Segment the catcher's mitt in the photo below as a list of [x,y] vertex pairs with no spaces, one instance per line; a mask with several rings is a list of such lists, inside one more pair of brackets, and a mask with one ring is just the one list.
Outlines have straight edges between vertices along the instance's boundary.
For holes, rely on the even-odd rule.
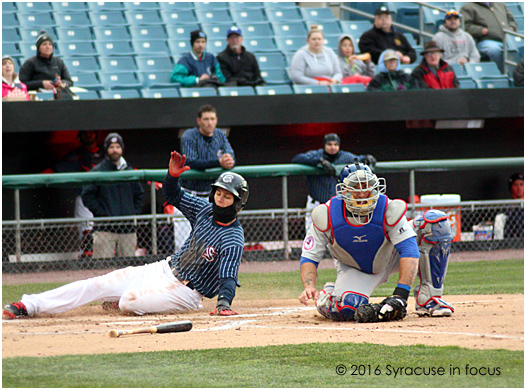
[[378,312],[380,311],[381,306],[378,304],[366,304],[359,306],[355,313],[355,321],[362,323],[375,322],[379,322],[378,316]]
[[405,299],[399,296],[394,295],[385,299],[379,304],[368,304],[362,305],[355,311],[355,320],[362,323],[369,322],[383,322],[401,320],[406,316],[407,312],[406,307],[407,307],[407,303]]

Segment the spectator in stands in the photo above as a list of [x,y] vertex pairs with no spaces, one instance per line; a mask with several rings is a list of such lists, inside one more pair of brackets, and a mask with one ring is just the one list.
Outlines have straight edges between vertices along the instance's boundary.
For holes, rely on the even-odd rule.
[[244,39],[242,35],[242,30],[236,26],[232,26],[227,33],[227,48],[217,56],[223,74],[228,84],[242,86],[257,86],[266,84],[261,75],[257,59],[252,53],[248,52],[242,44]]
[[404,90],[419,89],[418,81],[410,75],[401,70],[400,65],[400,57],[393,49],[387,49],[380,55],[379,64],[379,73],[372,79],[367,88],[367,91],[399,91]]
[[468,2],[462,6],[460,12],[464,16],[465,30],[474,37],[477,43],[477,48],[481,55],[489,56],[489,60],[496,63],[502,73],[504,68],[503,49],[503,42],[507,36],[502,29],[510,30],[516,32],[518,27],[511,13],[506,6],[504,2],[480,2],[472,3]]
[[370,53],[375,64],[380,64],[379,60],[381,53],[387,49],[393,49],[399,57],[401,64],[409,64],[415,62],[417,57],[415,50],[413,49],[404,35],[394,30],[392,26],[392,17],[390,12],[387,7],[383,6],[376,10],[375,14],[374,25],[372,29],[365,32],[361,37],[359,41],[359,48],[361,53]]
[[341,143],[339,137],[336,133],[326,134],[323,140],[323,148],[296,155],[293,159],[291,163],[302,164],[323,168],[327,174],[318,176],[312,175],[306,176],[308,195],[306,207],[308,211],[306,218],[306,227],[308,231],[311,224],[310,210],[314,209],[318,205],[327,201],[337,194],[335,189],[338,182],[339,172],[338,173],[333,165],[346,165],[355,161],[364,162],[374,170],[376,159],[371,155],[355,155],[349,152],[340,150]]
[[21,67],[19,76],[21,81],[27,85],[28,90],[36,90],[43,89],[53,91],[58,87],[72,86],[73,84],[68,70],[63,60],[53,55],[54,48],[52,38],[45,30],[41,30],[36,40],[36,46],[37,52],[36,56],[27,59]]
[[514,70],[513,75],[514,86],[517,87],[524,87],[524,68],[523,70],[524,62],[524,58],[521,58]]
[[342,80],[342,75],[339,64],[338,58],[332,49],[327,48],[323,46],[324,35],[317,25],[312,25],[307,37],[307,44],[301,48],[294,54],[291,65],[291,79],[294,84],[313,85],[324,85],[339,84]]
[[454,71],[450,65],[441,58],[441,57],[444,52],[435,41],[427,41],[424,46],[424,51],[422,51],[423,59],[419,66],[413,70],[412,75],[418,81],[421,88],[441,89],[458,88],[460,85]]
[[211,85],[214,83],[224,83],[225,79],[218,61],[214,55],[205,51],[207,43],[207,38],[205,33],[199,30],[194,30],[190,35],[191,51],[183,55],[175,66],[170,78],[170,82],[179,83],[184,87],[191,87]]
[[356,55],[355,52],[356,43],[353,37],[347,34],[340,35],[338,46],[338,56],[340,67],[342,74],[342,84],[361,83],[367,85],[375,74],[375,66],[371,59],[370,53],[366,53],[362,55]]
[[461,23],[459,12],[452,10],[446,13],[443,25],[439,26],[439,32],[436,33],[433,39],[444,52],[442,58],[445,61],[449,63],[457,63],[463,66],[467,62],[477,63],[480,62],[480,54],[477,49],[475,42],[472,36],[460,28]]
[[[522,207],[513,207],[506,211],[507,219],[505,226],[505,238],[524,238],[524,211]],[[508,180],[508,186],[512,199],[524,199],[524,175],[521,173],[513,173]]]
[[4,55],[2,58],[2,101],[29,101],[29,96],[27,90],[27,86],[20,81],[18,74],[15,73],[15,66],[13,58],[8,55]]
[[[95,217],[107,217],[137,215],[142,212],[144,191],[140,183],[133,181],[114,184],[90,184],[83,187],[82,194],[82,200],[85,206],[92,212]],[[133,223],[115,223],[109,224],[97,223],[94,228],[93,243],[93,258],[111,258],[116,253],[118,257],[130,257],[135,256],[137,241],[136,229]],[[128,170],[132,170],[123,157],[124,144],[121,136],[116,133],[109,133],[104,142],[104,148],[105,158],[91,170],[95,172],[112,172]]]

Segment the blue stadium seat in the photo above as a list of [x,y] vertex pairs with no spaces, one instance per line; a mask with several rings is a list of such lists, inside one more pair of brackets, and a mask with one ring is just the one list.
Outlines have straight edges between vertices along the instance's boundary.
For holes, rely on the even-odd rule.
[[18,8],[18,12],[27,13],[42,13],[53,12],[54,10],[51,3],[49,2],[16,2],[17,8]]
[[273,38],[252,38],[244,40],[243,44],[247,50],[253,53],[260,52],[266,52],[279,51]]
[[269,22],[263,22],[261,23],[238,23],[237,25],[242,29],[243,35],[245,39],[256,38],[269,37],[274,36],[274,32]]
[[168,55],[163,56],[137,56],[136,60],[139,71],[157,72],[158,71],[172,71],[174,67],[172,61]]
[[339,37],[339,33],[338,35],[334,35],[324,34],[324,45],[328,48],[332,49],[336,54],[337,52]]
[[130,41],[101,42],[95,41],[95,45],[97,49],[98,54],[103,57],[114,56],[126,56],[137,55]]
[[411,74],[413,71],[419,64],[415,62],[416,63],[410,64],[404,64],[400,65],[400,70],[401,70],[405,73],[411,75]]
[[258,62],[260,70],[267,69],[280,68],[284,69],[286,66],[286,62],[284,57],[282,53],[278,52],[274,53],[273,52],[267,53],[260,53],[255,53],[255,55]]
[[36,100],[43,101],[47,101],[54,100],[54,94],[50,92],[37,92],[36,95]]
[[124,7],[125,5],[126,10],[133,12],[139,11],[160,10],[161,8],[160,4],[157,2],[124,2]]
[[229,2],[229,8],[232,10],[238,10],[255,9],[259,9],[264,8],[264,6],[263,2],[254,2],[250,1],[248,2]]
[[342,33],[342,29],[338,21],[324,21],[317,24],[319,29],[323,31],[324,35],[341,35]]
[[[24,42],[36,42],[36,38],[40,35],[41,28],[37,27],[33,27],[35,28],[19,28],[19,32],[21,37],[21,41]],[[46,29],[47,33],[51,36],[55,42],[58,38],[55,28],[51,27]]]
[[181,97],[206,97],[217,96],[217,91],[213,88],[180,88],[179,90]]
[[285,53],[290,52],[294,52],[306,45],[306,37],[289,37],[287,38],[277,37],[275,38],[278,49]]
[[157,11],[125,11],[126,17],[131,26],[159,26],[165,23],[164,22],[159,12]]
[[100,91],[101,98],[104,99],[116,99],[114,100],[124,99],[141,98],[141,96],[138,90],[117,90],[119,91],[111,90],[112,91],[102,90],[104,91]]
[[413,47],[418,46],[418,45],[415,39],[411,33],[403,33],[404,37],[407,39],[409,44]]
[[518,28],[517,33],[522,34],[524,34],[524,17],[518,17],[518,16],[514,18],[518,26]]
[[176,84],[170,82],[170,78],[172,71],[168,70],[169,71],[143,71],[137,72],[138,78],[140,83],[142,84],[143,88],[153,89],[157,89],[166,88],[173,89]]
[[221,96],[251,96],[255,95],[255,91],[254,91],[253,87],[247,86],[242,86],[240,87],[219,87],[218,90],[218,95]]
[[362,34],[367,31],[371,29],[373,26],[371,22],[367,20],[353,20],[347,21],[341,20],[340,23],[342,30],[343,34],[348,34],[352,36],[358,41]]
[[264,9],[244,9],[240,10],[231,10],[230,12],[234,21],[237,23],[249,23],[266,22],[267,18],[263,10]]
[[464,69],[463,66],[458,63],[449,63],[449,64],[453,69],[458,80],[467,78],[471,79],[471,77],[467,75],[466,74]]
[[276,95],[293,94],[292,88],[288,85],[274,85],[272,86],[256,86],[255,88],[257,96],[258,95]]
[[144,98],[176,98],[180,97],[180,93],[179,93],[178,89],[174,88],[170,89],[144,89],[142,90],[142,94]]
[[85,92],[75,92],[76,94],[79,98],[79,100],[98,100],[100,97],[97,91],[89,91]]
[[99,75],[102,83],[106,89],[113,90],[125,90],[132,89],[141,90],[143,87],[139,81],[135,72],[131,72],[109,73],[100,72]]
[[[225,49],[227,45],[226,39],[222,38],[223,39],[211,39],[207,40],[207,51],[215,55],[217,55]],[[245,40],[242,45],[245,46],[246,50],[251,51],[247,46]]]
[[68,58],[63,58],[63,60],[70,73],[71,74],[75,74],[87,72],[96,72],[100,71],[100,66],[95,57],[66,57]]
[[475,84],[476,82],[478,88],[481,89],[505,88],[506,88],[510,87],[508,78],[505,79],[501,78],[486,78],[488,79],[476,80],[475,79]]
[[89,17],[88,12],[69,12],[67,13],[54,13],[54,17],[56,22],[59,27],[67,28],[72,27],[89,27],[93,25]]
[[126,9],[126,8],[123,2],[88,2],[88,5],[91,11],[95,12],[114,11],[121,11]]
[[203,24],[218,23],[229,23],[233,24],[234,22],[228,10],[224,9],[225,10],[210,10],[206,11],[202,10],[196,10],[197,20],[198,18],[199,23]]
[[161,11],[161,16],[166,25],[170,26],[178,24],[199,24],[197,17],[193,10],[177,10],[175,11],[168,11],[170,12]]
[[[52,17],[50,13],[16,13],[21,27],[28,28],[43,28],[45,29],[49,27],[56,27],[57,25],[55,21]],[[3,27],[7,27],[6,26],[3,22]],[[11,13],[7,15],[12,15]]]
[[[21,53],[21,57],[25,59],[27,59],[36,55],[37,53],[36,47],[36,43],[32,41],[30,42],[26,42],[20,41],[22,42],[18,42],[19,53]],[[60,48],[59,50],[56,43],[54,46],[54,54],[55,56],[59,56],[60,50]],[[3,53],[10,54],[12,54],[7,52],[3,50]]]
[[304,94],[323,93],[329,93],[329,89],[327,86],[319,85],[293,85],[293,90],[295,94]]
[[479,80],[487,78],[491,78],[493,79],[498,78],[502,78],[507,79],[507,76],[501,74],[496,64],[492,62],[488,62],[484,63],[467,63],[464,65],[465,69],[467,75],[471,77],[475,80]]
[[94,27],[93,30],[97,41],[106,42],[111,42],[123,40],[132,40],[131,35],[126,27],[119,27],[107,26],[105,27]]
[[195,10],[195,6],[193,2],[177,2],[179,1],[171,2],[165,2],[163,1],[159,3],[161,11],[171,12],[174,11]]
[[81,73],[71,74],[71,78],[75,86],[79,87],[84,88],[91,91],[99,91],[104,89],[104,87],[101,83],[96,74],[97,73]]
[[69,27],[65,28],[57,28],[58,39],[63,42],[72,41],[93,41],[93,36],[90,27]]
[[131,56],[115,56],[113,57],[99,57],[99,61],[102,72],[109,73],[117,73],[122,72],[137,71],[138,69],[133,57]]
[[[11,42],[6,43],[2,42],[2,55],[9,55],[13,57],[22,57],[23,55],[17,43]],[[35,55],[37,51],[35,51],[33,55]]]
[[282,8],[284,9],[273,9],[271,10],[267,9],[266,13],[267,17],[270,22],[283,22],[302,21],[303,17],[299,11],[294,8],[288,9]]
[[359,83],[358,83],[356,84],[332,85],[330,87],[330,91],[334,93],[344,93],[361,92],[366,92],[366,88],[363,84]]
[[65,57],[90,56],[94,56],[98,54],[92,42],[86,41],[76,41],[64,42],[60,41],[54,45],[59,48],[61,55]]
[[460,88],[463,89],[476,89],[477,87],[476,83],[475,83],[471,77],[467,77],[465,78],[459,79]]
[[324,22],[337,21],[334,15],[329,7],[321,8],[308,8],[301,8],[300,10],[302,15],[306,22],[311,24],[314,23],[318,24]]
[[137,55],[157,55],[170,54],[170,50],[166,40],[137,40],[132,42],[135,51]]
[[130,32],[133,40],[137,41],[146,40],[157,40],[161,39],[165,40],[168,39],[168,35],[165,30],[163,26],[135,26],[130,28]]
[[284,68],[269,68],[261,70],[261,75],[267,84],[268,85],[288,85],[292,84],[290,79],[287,73]]
[[16,43],[22,40],[18,32],[18,28],[2,28],[2,43],[10,43],[8,42]]
[[265,9],[269,10],[280,9],[287,9],[292,8],[297,9],[298,7],[295,2],[263,2]]
[[283,22],[272,22],[271,24],[273,29],[275,33],[275,38],[281,37],[285,38],[292,37],[299,37],[306,38],[308,32],[305,23],[302,21],[292,21],[290,22],[287,21]]
[[[180,40],[170,40],[172,39],[167,40],[168,45],[172,56],[179,57],[186,53],[190,52],[191,50],[190,42],[189,37],[188,39]],[[209,42],[207,46],[211,45],[210,44]]]
[[90,12],[90,18],[92,22],[95,27],[110,27],[108,26],[117,27],[125,27],[129,25],[129,24],[123,12],[119,11],[103,11],[101,12]]
[[213,1],[215,2],[194,2],[195,9],[201,11],[207,11],[224,10],[229,8],[229,2],[219,2]]
[[418,29],[419,27],[419,10],[418,5],[408,2],[388,2],[388,7],[390,11],[396,13],[396,18],[394,15],[392,20],[396,20],[399,23]]
[[440,25],[442,25],[444,21],[445,13],[438,10],[432,9],[423,6],[423,8],[425,31],[433,34],[437,32]]
[[[207,36],[207,40],[221,40],[225,41],[227,36],[227,31],[233,26],[230,24],[217,24],[211,23],[213,24],[202,24],[202,30]],[[189,34],[188,37],[189,40]]]
[[166,24],[165,26],[168,35],[168,39],[179,40],[187,39],[189,42],[190,38],[190,32],[200,29],[200,25],[196,23],[197,24]]
[[16,27],[20,26],[20,23],[15,13],[7,13],[3,12],[2,15],[2,28],[7,28]]
[[55,1],[57,2],[52,2],[53,8],[55,12],[63,13],[74,12],[79,12],[88,11],[90,10],[86,2],[63,2]]
[[523,10],[521,6],[522,3],[514,2],[516,3],[506,3],[506,6],[510,12],[511,12],[514,17],[515,18],[521,16],[523,16]]
[[5,13],[10,13],[17,12],[18,10],[17,3],[15,2],[2,2],[2,12]]

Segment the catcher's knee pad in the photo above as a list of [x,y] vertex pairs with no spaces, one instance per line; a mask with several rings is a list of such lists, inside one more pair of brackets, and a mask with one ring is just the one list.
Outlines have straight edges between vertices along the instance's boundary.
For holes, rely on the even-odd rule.
[[361,305],[369,302],[369,298],[364,295],[350,291],[344,292],[341,297],[334,296],[332,293],[334,290],[334,285],[330,286],[327,286],[320,292],[318,301],[316,302],[316,306],[319,313],[325,317],[335,321],[354,321],[354,315],[357,308]]

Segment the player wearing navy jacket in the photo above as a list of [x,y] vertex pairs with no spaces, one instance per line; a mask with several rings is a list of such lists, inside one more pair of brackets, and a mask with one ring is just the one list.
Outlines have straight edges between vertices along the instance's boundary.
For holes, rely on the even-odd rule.
[[248,186],[246,180],[238,174],[229,172],[223,173],[212,185],[209,201],[190,195],[180,187],[178,176],[191,167],[185,166],[185,156],[172,151],[169,167],[169,171],[164,182],[163,190],[169,202],[180,209],[190,221],[192,225],[192,231],[182,250],[164,260],[142,266],[124,268],[105,275],[75,282],[43,293],[23,296],[21,301],[5,306],[3,313],[6,318],[15,318],[43,313],[59,313],[81,306],[90,302],[104,299],[113,300],[118,299],[119,307],[123,312],[141,315],[149,313],[177,310],[197,310],[202,308],[201,302],[203,297],[212,298],[218,294],[217,307],[210,314],[226,316],[239,314],[230,307],[235,294],[239,267],[243,251],[244,239],[243,230],[237,219],[238,212],[242,210],[248,198]]

